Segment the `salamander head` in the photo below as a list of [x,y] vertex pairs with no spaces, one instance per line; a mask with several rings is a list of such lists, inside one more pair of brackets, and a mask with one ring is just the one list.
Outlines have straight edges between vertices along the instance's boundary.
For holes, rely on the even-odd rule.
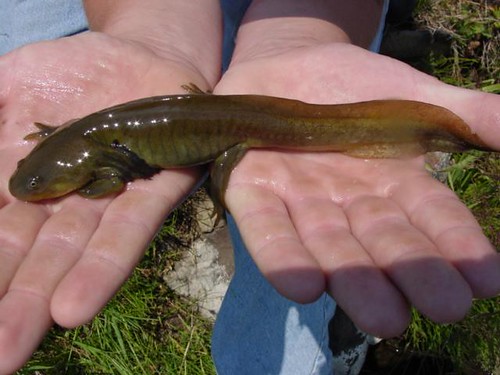
[[24,159],[18,162],[17,169],[9,180],[9,190],[12,195],[17,198],[24,201],[37,201],[45,199],[57,198],[79,189],[91,181],[93,172],[92,163],[91,152],[88,147],[82,142],[70,145],[59,145],[43,141],[35,147],[31,153]]

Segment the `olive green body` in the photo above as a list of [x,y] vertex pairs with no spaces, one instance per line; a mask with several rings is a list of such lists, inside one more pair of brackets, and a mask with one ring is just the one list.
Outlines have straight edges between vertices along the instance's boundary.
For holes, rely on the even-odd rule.
[[208,163],[216,160],[214,179],[218,189],[224,189],[231,170],[249,148],[268,148],[311,151],[334,151],[360,157],[389,157],[410,156],[431,151],[459,151],[470,148],[486,149],[485,145],[460,118],[444,108],[415,101],[388,100],[336,105],[316,105],[288,99],[251,95],[230,95],[226,96],[190,94],[147,98],[123,104],[94,113],[60,128],[55,128],[39,125],[42,131],[36,134],[43,138],[27,158],[21,161],[9,184],[10,192],[19,199],[31,201],[57,197],[78,190],[84,196],[97,197],[121,190],[125,183],[134,179],[150,177],[160,169],[184,167]]

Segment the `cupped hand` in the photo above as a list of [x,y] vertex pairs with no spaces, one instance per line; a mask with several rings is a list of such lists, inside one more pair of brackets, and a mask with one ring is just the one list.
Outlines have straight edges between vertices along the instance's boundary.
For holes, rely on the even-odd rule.
[[57,125],[108,106],[140,97],[179,92],[181,84],[198,80],[201,86],[206,85],[189,69],[185,69],[178,63],[172,63],[137,45],[96,33],[87,33],[78,36],[24,47],[0,59],[0,317],[0,373],[10,373],[22,365],[36,347],[54,320],[64,326],[71,327],[88,321],[101,309],[128,276],[167,214],[188,193],[199,176],[196,170],[162,172],[150,181],[138,181],[131,184],[126,191],[115,199],[86,200],[75,195],[52,202],[33,204],[18,201],[9,194],[8,181],[17,161],[27,154],[33,143],[22,140],[25,135],[35,130],[33,121]]
[[[408,326],[411,304],[436,322],[451,322],[460,319],[467,313],[473,297],[492,297],[500,292],[500,256],[484,236],[474,217],[452,192],[425,172],[423,157],[404,160],[364,160],[333,153],[290,153],[258,150],[249,152],[232,173],[225,199],[251,255],[264,275],[280,293],[298,302],[312,302],[326,289],[359,327],[369,333],[385,337],[397,335]],[[319,103],[348,102],[388,98],[414,99],[444,106],[462,116],[478,134],[493,147],[500,150],[500,97],[448,86],[401,63],[347,44],[333,44],[316,47],[306,47],[234,63],[216,88],[215,93],[252,93],[288,97]]]

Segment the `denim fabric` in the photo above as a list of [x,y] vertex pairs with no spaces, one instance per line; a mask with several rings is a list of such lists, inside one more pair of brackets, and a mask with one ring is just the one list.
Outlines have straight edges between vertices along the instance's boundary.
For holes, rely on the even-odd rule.
[[[248,374],[265,374],[274,375],[333,374],[333,356],[329,348],[329,338],[327,326],[335,311],[335,301],[325,292],[316,302],[306,305],[294,303],[279,294],[264,278],[253,261],[243,243],[234,221],[228,215],[228,222],[234,248],[235,266],[235,273],[227,291],[217,318],[212,338],[212,355],[219,375]],[[222,0],[222,4],[230,2],[233,6],[224,13],[226,18],[232,10],[231,19],[225,18],[223,66],[225,70],[229,64],[236,32],[250,1]],[[381,42],[389,0],[385,0],[378,31],[369,49],[378,52]],[[366,345],[362,345],[359,350],[366,350]],[[365,353],[360,353],[360,357],[364,359]],[[339,367],[348,367],[347,363]]]
[[44,40],[48,40],[79,33],[87,28],[87,21],[83,9],[81,0],[45,0],[41,1],[17,0],[1,0],[0,13],[0,56],[18,47],[31,43]]
[[379,52],[382,41],[386,18],[389,7],[390,1],[388,0],[384,0],[383,7],[379,24],[376,34],[370,45],[369,50],[373,52]]
[[[335,311],[335,303],[326,293],[315,303],[304,305],[295,303],[281,296],[264,278],[253,261],[243,243],[234,221],[228,215],[228,223],[234,247],[235,271],[217,318],[212,337],[212,356],[219,375],[290,374],[321,374],[332,373],[332,356],[328,346],[328,323]],[[223,71],[229,66],[239,25],[251,1],[220,0],[224,16]]]
[[222,70],[226,71],[229,65],[233,51],[237,31],[243,17],[251,2],[251,0],[220,0],[223,16],[224,29],[223,50],[223,56]]
[[284,374],[288,375],[319,374],[332,374],[332,356],[328,346],[328,323],[334,313],[335,303],[326,293],[314,303],[305,305],[295,303],[281,296],[263,277],[244,246],[235,224],[231,217],[227,218],[234,246],[235,264],[235,272],[218,315],[212,338],[212,354],[219,375],[239,374],[244,375]]

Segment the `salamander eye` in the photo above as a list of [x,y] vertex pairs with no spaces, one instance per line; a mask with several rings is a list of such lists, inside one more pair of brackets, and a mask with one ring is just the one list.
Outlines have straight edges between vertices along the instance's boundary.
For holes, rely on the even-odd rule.
[[32,176],[28,181],[27,185],[28,189],[33,191],[39,189],[39,188],[41,184],[42,180],[40,176]]

